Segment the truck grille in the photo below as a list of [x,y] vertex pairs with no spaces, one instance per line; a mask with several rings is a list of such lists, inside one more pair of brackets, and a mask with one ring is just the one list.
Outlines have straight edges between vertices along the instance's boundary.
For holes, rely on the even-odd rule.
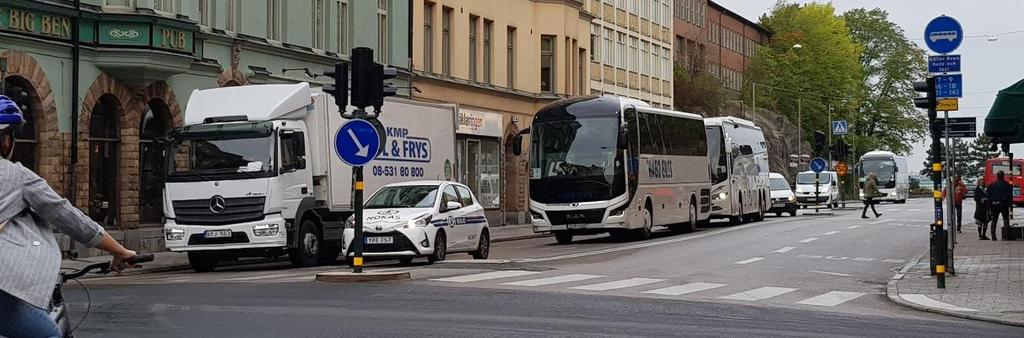
[[581,224],[587,223],[589,224],[602,222],[605,214],[605,209],[591,209],[587,210],[554,211],[547,211],[546,213],[549,220],[552,225]]
[[419,252],[413,243],[405,236],[398,232],[394,231],[393,232],[381,233],[364,233],[364,237],[393,237],[393,244],[364,244],[363,248],[364,252],[389,252],[410,251],[418,253]]
[[221,225],[262,220],[264,216],[265,197],[246,197],[242,198],[224,198],[223,210],[216,214],[211,208],[211,199],[191,200],[184,200],[172,202],[177,222],[181,224],[194,225]]

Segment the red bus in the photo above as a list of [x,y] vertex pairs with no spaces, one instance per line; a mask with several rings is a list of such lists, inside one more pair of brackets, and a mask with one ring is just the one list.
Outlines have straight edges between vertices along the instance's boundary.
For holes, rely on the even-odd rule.
[[[1013,200],[1014,204],[1019,206],[1024,205],[1024,195],[1021,194],[1021,186],[1024,185],[1024,175],[1022,175],[1022,167],[1024,167],[1024,159],[1014,158],[1014,164],[1013,173],[1009,173],[1009,158],[1002,157],[1000,158],[992,158],[986,160],[984,176],[984,181],[987,186],[991,185],[996,179],[996,173],[1002,171],[1006,174],[1005,178],[1013,187]],[[970,190],[974,187],[968,187]]]

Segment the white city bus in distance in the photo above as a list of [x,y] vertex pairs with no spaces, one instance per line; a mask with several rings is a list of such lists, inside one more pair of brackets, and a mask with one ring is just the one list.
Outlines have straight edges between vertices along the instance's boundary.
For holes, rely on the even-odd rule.
[[[862,189],[869,173],[875,173],[877,178],[878,194],[874,197],[874,201],[889,201],[897,203],[905,203],[909,196],[910,187],[909,180],[910,171],[908,165],[907,158],[888,151],[871,151],[862,156],[856,166],[860,188]],[[861,190],[860,199],[864,200],[863,190]]]
[[769,170],[767,146],[762,130],[750,121],[734,117],[705,118],[712,187],[712,203],[711,218],[728,218],[737,225],[746,221],[760,221],[770,206]]
[[692,231],[696,223],[707,221],[710,210],[710,186],[705,133],[701,115],[652,108],[642,101],[612,96],[588,96],[557,101],[541,109],[536,115],[531,128],[529,199],[530,212],[535,232],[553,232],[560,244],[570,243],[574,235],[594,234],[608,232],[617,237],[630,233],[641,239],[649,237],[653,227],[666,226],[677,231]]

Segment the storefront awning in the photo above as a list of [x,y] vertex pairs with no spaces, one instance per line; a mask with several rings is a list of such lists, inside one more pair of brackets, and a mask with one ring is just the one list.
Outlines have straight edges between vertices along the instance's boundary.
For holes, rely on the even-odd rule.
[[988,115],[985,120],[984,130],[984,134],[993,138],[994,143],[1024,143],[1024,79],[1015,84],[998,92],[993,104]]

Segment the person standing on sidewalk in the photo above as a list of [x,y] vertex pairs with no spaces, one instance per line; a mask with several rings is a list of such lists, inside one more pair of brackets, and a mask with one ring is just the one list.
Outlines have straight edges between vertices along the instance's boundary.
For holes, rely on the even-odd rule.
[[988,226],[989,214],[989,201],[988,201],[986,188],[983,180],[978,180],[977,185],[974,189],[974,199],[976,203],[976,207],[974,215],[978,228],[979,240],[990,240],[985,234]]
[[[953,186],[954,188],[954,204],[956,220],[956,227],[957,233],[962,233],[962,218],[963,200],[965,199],[967,188],[963,182],[961,176],[957,175],[954,180]],[[944,189],[943,193],[943,197],[946,197],[946,192]]]
[[862,218],[867,219],[866,213],[869,207],[870,207],[876,218],[880,217],[882,215],[875,210],[873,198],[877,195],[878,191],[877,184],[877,175],[873,172],[869,174],[864,186],[863,193],[865,199],[864,204],[864,208],[862,212]]
[[999,216],[1002,215],[1003,219],[1004,227],[1009,227],[1009,208],[1012,201],[1012,188],[1009,183],[1005,180],[1005,173],[999,170],[996,181],[992,183],[988,190],[987,196],[991,206],[991,240],[995,241],[998,240],[996,235]]

